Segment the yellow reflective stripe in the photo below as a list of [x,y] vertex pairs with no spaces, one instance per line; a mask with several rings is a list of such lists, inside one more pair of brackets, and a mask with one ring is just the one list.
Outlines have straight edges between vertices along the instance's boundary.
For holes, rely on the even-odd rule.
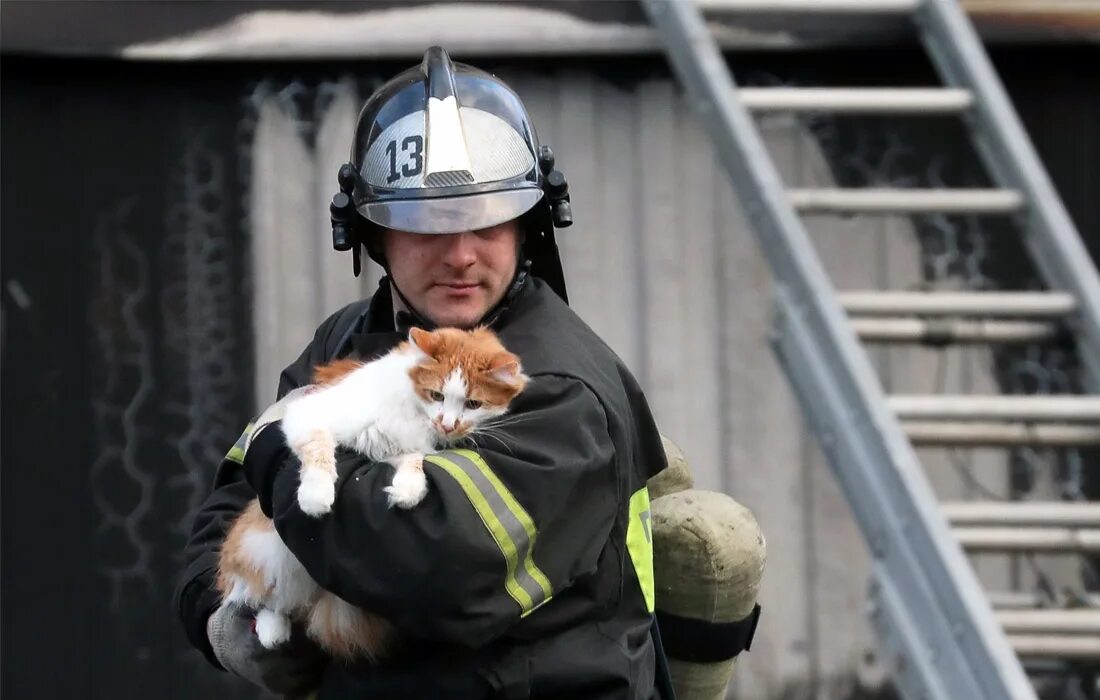
[[651,508],[647,486],[632,494],[629,503],[629,517],[627,535],[627,546],[643,595],[648,611],[652,613],[655,608],[655,586],[653,562]]
[[455,450],[455,453],[465,456],[472,461],[485,476],[500,496],[509,510],[520,523],[526,532],[530,543],[523,563],[526,571],[542,589],[547,599],[552,595],[552,588],[548,579],[533,561],[532,552],[537,535],[537,531],[534,523],[527,512],[484,461],[479,454],[471,450]]
[[517,565],[517,554],[515,544],[473,481],[462,468],[450,460],[440,455],[427,455],[424,460],[442,468],[459,483],[468,499],[497,544],[505,558],[507,575],[506,573],[505,587],[510,596],[518,603],[523,611],[531,610],[534,604],[531,598],[516,581],[514,575]]
[[249,438],[254,427],[254,423],[249,422],[244,431],[233,446],[224,457],[225,460],[234,462],[239,465],[243,465],[246,448]]

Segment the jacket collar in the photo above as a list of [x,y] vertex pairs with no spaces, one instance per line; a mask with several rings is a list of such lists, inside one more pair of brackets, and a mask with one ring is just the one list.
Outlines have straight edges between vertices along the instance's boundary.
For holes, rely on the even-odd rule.
[[399,333],[395,328],[392,298],[388,277],[384,277],[379,281],[379,286],[372,298],[365,316],[357,320],[358,328],[353,330],[349,341],[357,356],[364,360],[370,360],[383,355],[407,337],[407,330]]
[[[394,295],[388,277],[383,277],[364,317],[358,321],[359,328],[352,331],[349,341],[356,354],[365,361],[381,356],[407,338],[409,328],[415,326],[420,327],[417,316],[404,309],[395,310]],[[524,271],[513,284],[507,295],[488,315],[489,327],[498,332],[508,325],[517,313],[521,313],[530,297],[534,293],[537,283],[529,278]]]

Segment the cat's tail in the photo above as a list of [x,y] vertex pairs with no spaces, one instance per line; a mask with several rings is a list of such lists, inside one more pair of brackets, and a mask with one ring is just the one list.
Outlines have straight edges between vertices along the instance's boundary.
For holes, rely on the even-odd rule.
[[307,634],[329,654],[335,658],[348,661],[365,658],[373,662],[383,659],[391,647],[393,632],[391,624],[378,616],[357,608],[331,593],[323,592],[312,608],[308,617]]
[[261,538],[270,531],[274,532],[273,523],[263,515],[258,500],[253,500],[229,528],[219,553],[218,569],[215,586],[222,595],[223,603],[256,606],[271,593],[271,582],[264,569],[263,560],[258,560],[252,544],[257,537]]

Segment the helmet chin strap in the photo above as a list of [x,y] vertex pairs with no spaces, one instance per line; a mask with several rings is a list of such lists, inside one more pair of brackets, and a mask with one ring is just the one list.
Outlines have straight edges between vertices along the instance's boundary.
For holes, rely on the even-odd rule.
[[437,328],[436,324],[418,311],[414,307],[399,289],[392,275],[387,271],[390,288],[399,298],[405,309],[395,312],[395,330],[404,332],[413,327],[431,331]]
[[[516,273],[504,297],[481,318],[474,326],[484,326],[491,327],[506,313],[511,304],[528,282],[531,265],[531,260],[523,260],[517,267]],[[386,265],[386,270],[390,287],[397,295],[406,309],[395,313],[395,322],[396,330],[402,332],[407,331],[411,326],[431,331],[439,326],[415,308],[400,290]]]

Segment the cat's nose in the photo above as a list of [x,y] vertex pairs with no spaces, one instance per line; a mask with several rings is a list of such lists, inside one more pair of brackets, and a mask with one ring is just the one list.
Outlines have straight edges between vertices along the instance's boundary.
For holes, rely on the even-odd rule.
[[454,431],[455,427],[453,426],[441,425],[441,427],[442,431],[446,434],[448,434]]

